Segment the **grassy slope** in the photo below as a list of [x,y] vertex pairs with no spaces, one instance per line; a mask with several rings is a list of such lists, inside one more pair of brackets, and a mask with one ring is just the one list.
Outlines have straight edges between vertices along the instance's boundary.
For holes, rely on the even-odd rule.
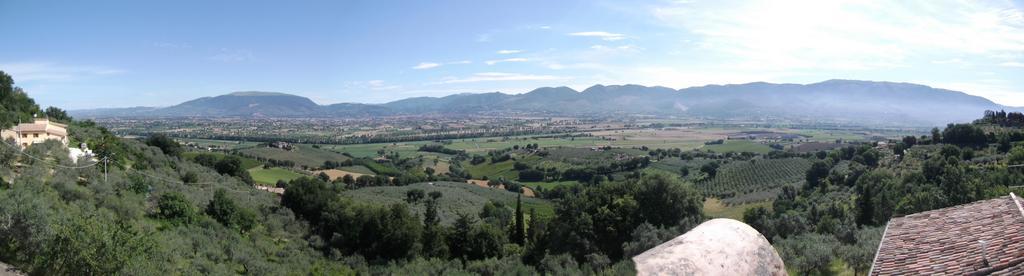
[[374,172],[368,168],[364,166],[358,165],[354,165],[356,166],[347,166],[339,168],[341,170],[356,173],[371,175],[374,175]]
[[271,168],[269,169],[258,168],[254,169],[250,169],[249,171],[255,182],[259,184],[268,185],[275,185],[278,180],[290,181],[297,178],[304,176],[304,175],[286,169],[280,168]]
[[[443,193],[439,207],[439,215],[443,223],[450,224],[456,220],[458,213],[477,215],[485,203],[492,200],[501,201],[511,208],[514,208],[517,194],[502,190],[496,189],[479,187],[471,184],[450,182],[435,182],[433,186],[427,183],[421,183],[405,186],[368,187],[344,192],[344,195],[349,197],[355,201],[368,204],[384,204],[405,203],[406,192],[413,189],[421,189],[427,192],[438,191]],[[536,208],[538,215],[551,217],[554,212],[552,203],[542,199],[522,197],[525,213],[531,208]],[[413,211],[422,217],[425,207],[422,202],[410,206]]]
[[513,165],[515,161],[511,160],[495,163],[490,163],[489,161],[476,165],[470,165],[467,161],[465,168],[474,178],[479,179],[486,176],[490,179],[496,179],[500,177],[513,180],[518,179],[518,171],[513,170]]

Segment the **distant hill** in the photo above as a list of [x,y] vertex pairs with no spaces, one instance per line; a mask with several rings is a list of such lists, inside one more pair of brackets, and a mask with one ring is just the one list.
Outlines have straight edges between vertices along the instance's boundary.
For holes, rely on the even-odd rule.
[[157,114],[172,116],[250,116],[256,117],[263,116],[301,116],[319,113],[322,107],[307,98],[288,94],[265,92],[238,92],[214,97],[206,97],[193,100],[174,106],[156,111]]
[[82,110],[70,111],[74,117],[101,117],[161,116],[172,117],[205,116],[258,117],[334,117],[403,115],[428,113],[455,114],[529,113],[539,115],[652,115],[689,116],[724,119],[765,120],[784,118],[789,119],[877,124],[924,125],[940,125],[949,122],[969,122],[985,110],[1020,110],[1016,108],[999,105],[987,99],[956,91],[934,88],[918,84],[848,80],[830,80],[811,84],[777,84],[760,82],[728,85],[712,85],[675,90],[667,87],[631,85],[596,85],[579,92],[567,87],[544,87],[522,94],[507,94],[496,92],[473,94],[458,94],[442,97],[415,97],[382,104],[345,103],[321,106],[304,97],[280,93],[260,92],[240,92],[214,97],[204,97],[166,108],[143,108]]

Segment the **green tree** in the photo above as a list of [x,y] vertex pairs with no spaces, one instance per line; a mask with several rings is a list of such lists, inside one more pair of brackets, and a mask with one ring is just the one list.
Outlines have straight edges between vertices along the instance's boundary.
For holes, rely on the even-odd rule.
[[453,226],[453,230],[448,240],[448,245],[450,252],[450,256],[461,259],[466,259],[469,251],[469,239],[471,231],[476,223],[476,219],[472,216],[460,213]]
[[413,204],[418,202],[424,198],[425,194],[424,190],[420,189],[413,189],[406,192],[406,202]]
[[109,275],[120,274],[124,268],[134,260],[150,254],[153,250],[154,242],[123,222],[113,221],[83,214],[72,214],[65,217],[63,222],[54,229],[54,239],[45,250],[46,254],[40,257],[37,262],[38,266],[33,268],[33,272],[43,275]]
[[486,223],[495,225],[501,228],[508,227],[512,221],[513,217],[513,212],[500,201],[489,201],[483,206],[479,215],[480,219]]
[[70,116],[63,110],[59,108],[51,106],[45,109],[44,113],[49,120],[64,123],[69,123],[74,119]]
[[499,257],[501,256],[504,245],[508,242],[507,237],[503,229],[495,225],[487,223],[477,224],[470,233],[466,248],[466,255],[468,260],[475,260]]
[[222,188],[215,191],[214,197],[207,206],[205,213],[227,227],[234,228],[244,232],[251,230],[256,225],[255,214],[250,210],[237,206],[235,202],[227,196],[226,190]]
[[179,156],[183,150],[182,146],[171,138],[163,134],[151,134],[146,140],[147,145],[156,147],[161,149],[164,154],[171,156]]
[[161,218],[169,220],[176,224],[189,224],[196,220],[196,211],[191,203],[185,196],[178,192],[170,192],[162,195],[160,197],[157,204],[158,210],[157,216]]
[[749,225],[753,228],[757,230],[766,238],[770,241],[775,235],[771,214],[766,208],[758,206],[760,207],[751,208],[744,211],[743,216],[743,222]]
[[438,216],[437,204],[437,200],[432,198],[427,200],[424,216],[424,227],[422,240],[423,248],[423,253],[426,257],[441,258],[447,257],[448,249],[445,239],[445,228],[440,226],[440,220]]
[[1024,146],[1014,146],[1010,151],[1007,160],[1008,165],[1019,165],[1024,164]]
[[882,237],[882,228],[876,227],[874,228],[864,228],[857,231],[855,235],[856,239],[856,243],[842,245],[838,247],[837,252],[842,260],[854,271],[854,275],[860,275],[861,272],[866,272],[872,265],[873,259]]
[[717,171],[719,167],[719,166],[718,162],[710,162],[701,166],[700,171],[704,173],[709,177],[713,178],[717,175]]
[[831,169],[830,165],[824,161],[815,161],[807,172],[805,177],[806,181],[805,189],[813,189],[821,186],[824,178],[828,176]]
[[838,242],[833,236],[813,233],[809,233],[788,238],[777,242],[774,246],[779,252],[787,267],[799,271],[799,275],[810,275],[815,272],[823,272],[834,259],[834,249],[838,246]]
[[39,108],[35,101],[31,98],[19,87],[14,86],[14,81],[12,77],[4,72],[0,70],[0,129],[6,129],[20,122],[28,122],[32,120],[32,116],[39,113]]

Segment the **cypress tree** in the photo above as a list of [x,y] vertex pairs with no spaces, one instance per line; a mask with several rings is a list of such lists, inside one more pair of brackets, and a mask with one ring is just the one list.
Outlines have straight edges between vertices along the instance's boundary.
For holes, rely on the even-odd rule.
[[514,228],[512,232],[512,241],[521,246],[525,244],[525,232],[524,215],[521,204],[521,193],[517,198],[517,203],[516,208]]

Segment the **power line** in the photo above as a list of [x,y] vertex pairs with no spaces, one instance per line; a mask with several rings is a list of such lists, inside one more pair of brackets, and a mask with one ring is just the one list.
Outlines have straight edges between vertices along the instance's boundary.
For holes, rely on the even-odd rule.
[[[104,182],[107,182],[107,166],[112,163],[115,164],[119,164],[125,167],[127,172],[128,171],[134,172],[147,177],[174,184],[193,185],[210,185],[220,183],[220,182],[187,183],[179,180],[170,180],[167,178],[145,173],[141,171],[133,169],[107,157],[105,157],[101,160],[104,165]],[[15,150],[15,152],[30,158],[41,162],[45,165],[51,166],[56,168],[71,169],[84,169],[93,167],[99,165],[101,162],[92,162],[91,164],[83,166],[66,166],[49,162],[49,160],[29,154],[21,150],[20,148],[14,149],[15,146],[5,142],[0,142],[0,144],[3,144]]]
[[[15,146],[10,144],[6,142],[0,142],[0,144],[3,144],[11,148],[16,152],[20,154],[41,162],[47,163],[50,161],[43,158],[37,157],[30,154],[26,153],[19,148],[14,148]],[[83,166],[66,166],[54,163],[47,164],[58,168],[69,169],[80,169],[89,168],[97,165],[99,162],[94,162],[90,164]]]

